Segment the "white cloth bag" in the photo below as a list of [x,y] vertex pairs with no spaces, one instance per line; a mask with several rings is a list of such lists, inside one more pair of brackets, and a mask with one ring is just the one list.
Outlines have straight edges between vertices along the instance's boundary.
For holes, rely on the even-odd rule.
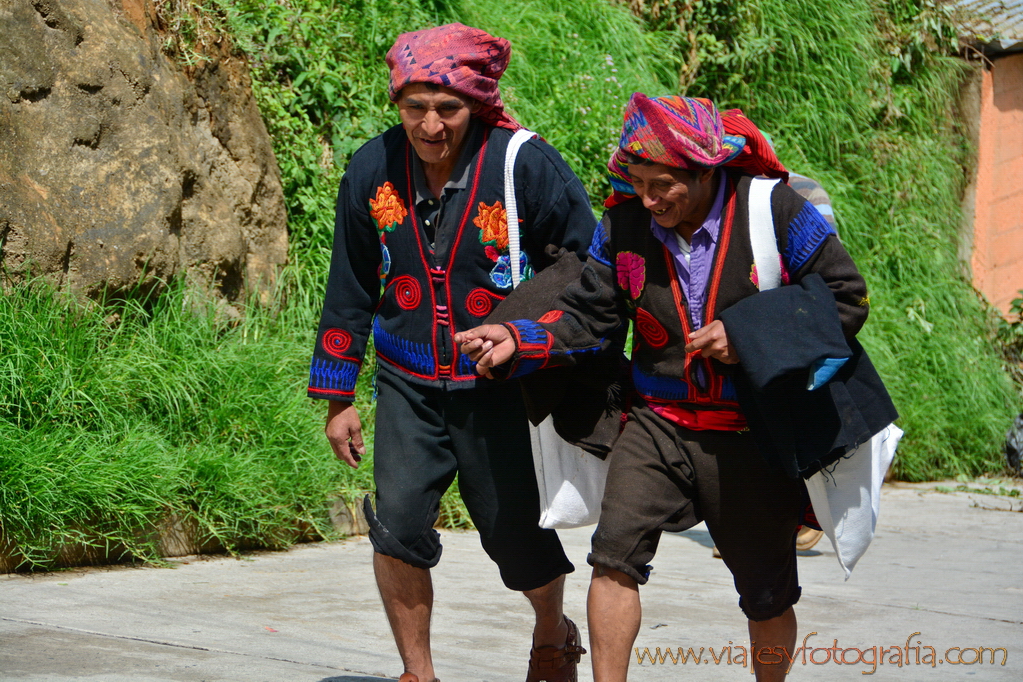
[[[827,468],[817,472],[804,481],[819,524],[831,541],[839,563],[848,579],[854,566],[866,551],[874,535],[879,512],[880,490],[903,431],[891,423],[864,443]],[[780,263],[770,203],[771,193],[778,180],[755,178],[751,184],[749,199],[750,238],[761,292],[781,285]]]
[[[565,529],[595,524],[598,520],[609,463],[562,439],[555,430],[552,417],[548,417],[537,426],[529,425],[533,459],[540,501],[540,527],[550,529]],[[520,128],[509,142],[506,153],[504,174],[505,206],[507,214],[510,265],[512,270],[512,287],[518,287],[521,278],[519,225],[514,184],[514,164],[520,146],[536,134]]]
[[855,565],[866,551],[874,535],[879,514],[880,489],[887,471],[894,457],[897,445],[904,432],[892,423],[833,465],[812,475],[805,482],[818,522],[831,541],[847,581]]

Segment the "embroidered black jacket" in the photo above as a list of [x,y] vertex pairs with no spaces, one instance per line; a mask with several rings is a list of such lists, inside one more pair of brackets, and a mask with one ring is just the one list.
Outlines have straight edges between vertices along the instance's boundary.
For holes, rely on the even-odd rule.
[[[356,380],[371,328],[380,370],[395,372],[412,382],[453,387],[473,387],[476,377],[473,363],[453,343],[454,332],[477,326],[512,289],[504,199],[504,155],[512,132],[473,121],[457,168],[465,169],[465,189],[447,191],[428,231],[417,211],[416,177],[418,160],[400,125],[367,142],[352,158],[338,192],[331,268],[311,367],[308,392],[311,397],[347,401],[353,400]],[[592,237],[595,221],[584,187],[558,153],[542,140],[531,139],[519,150],[514,173],[520,226],[523,274],[528,277],[532,268],[541,269],[552,259],[543,252],[548,244],[563,246],[583,257]]]
[[[691,409],[717,409],[740,410],[734,387],[723,364],[683,350],[692,327],[686,301],[679,284],[672,255],[650,230],[650,213],[637,197],[607,210],[596,230],[582,278],[565,289],[555,309],[534,320],[519,320],[507,324],[519,344],[507,375],[519,376],[543,367],[574,364],[578,354],[607,348],[614,331],[629,318],[634,319],[632,379],[636,393],[649,402],[671,403]],[[783,183],[775,186],[770,200],[785,282],[797,282],[812,271],[820,274],[835,296],[844,334],[851,339],[865,322],[868,311],[865,282],[829,224],[814,207]],[[751,176],[729,172],[719,240],[706,292],[704,325],[719,317],[721,311],[758,291],[748,224],[748,199]]]

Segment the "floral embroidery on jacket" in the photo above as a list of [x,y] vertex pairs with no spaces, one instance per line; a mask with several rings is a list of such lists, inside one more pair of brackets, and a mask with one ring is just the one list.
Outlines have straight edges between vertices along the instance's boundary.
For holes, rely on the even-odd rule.
[[632,299],[638,298],[642,292],[645,282],[645,261],[643,257],[635,253],[627,251],[622,251],[617,255],[616,262],[617,280],[619,285],[623,290],[627,291]]
[[390,181],[378,188],[375,199],[369,199],[370,208],[370,215],[376,222],[382,238],[384,232],[391,232],[404,221],[408,213],[401,198]]
[[[790,282],[790,276],[784,262],[783,257],[779,254],[780,270],[780,277],[781,285],[788,285]],[[758,271],[754,262],[751,267],[750,280],[759,290],[760,286]]]
[[[512,276],[510,254],[505,254],[500,256],[496,259],[496,263],[490,274],[492,280],[496,286],[503,289],[512,288]],[[520,251],[520,282],[531,279],[535,274],[525,251]]]
[[[478,207],[478,215],[473,219],[473,223],[480,229],[480,243],[493,249],[486,249],[490,259],[496,261],[498,256],[507,252],[509,240],[508,234],[507,213],[500,201],[496,201],[491,207],[480,201]],[[491,255],[491,250],[495,251],[495,255]]]
[[[472,221],[480,230],[480,243],[484,246],[486,255],[495,265],[491,272],[491,279],[497,287],[504,289],[512,288],[512,278],[510,257],[507,213],[500,200],[489,206],[483,202],[478,203],[478,214]],[[532,277],[533,272],[525,251],[520,251],[520,281],[524,281]]]
[[386,245],[381,241],[381,264],[378,272],[378,276],[381,280],[385,280],[390,272],[391,264],[391,260],[390,253]]

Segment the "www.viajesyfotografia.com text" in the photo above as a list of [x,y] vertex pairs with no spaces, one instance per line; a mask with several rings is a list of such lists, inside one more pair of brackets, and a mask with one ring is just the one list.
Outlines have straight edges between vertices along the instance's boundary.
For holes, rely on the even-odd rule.
[[990,664],[1005,666],[1009,655],[1004,647],[948,647],[944,649],[924,644],[921,640],[912,641],[922,632],[915,632],[909,635],[904,644],[878,645],[863,647],[841,647],[837,638],[827,647],[810,641],[820,635],[812,631],[804,637],[801,645],[792,652],[786,647],[757,647],[755,640],[748,646],[731,642],[716,649],[712,647],[655,647],[653,651],[648,647],[634,649],[638,664],[732,665],[749,668],[752,675],[754,661],[762,665],[785,665],[788,672],[796,665],[851,665],[864,667],[862,674],[871,675],[881,667],[925,666]]

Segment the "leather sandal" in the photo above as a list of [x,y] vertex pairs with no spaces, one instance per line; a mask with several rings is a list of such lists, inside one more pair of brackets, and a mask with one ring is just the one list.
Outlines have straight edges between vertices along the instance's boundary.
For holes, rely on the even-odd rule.
[[[418,676],[412,673],[406,672],[401,675],[398,682],[419,682]],[[433,682],[439,682],[438,678],[434,678]]]
[[577,682],[577,665],[580,661],[581,655],[587,653],[585,648],[578,644],[579,636],[576,624],[566,616],[565,620],[569,630],[565,645],[561,648],[553,646],[532,647],[531,650],[526,682]]

